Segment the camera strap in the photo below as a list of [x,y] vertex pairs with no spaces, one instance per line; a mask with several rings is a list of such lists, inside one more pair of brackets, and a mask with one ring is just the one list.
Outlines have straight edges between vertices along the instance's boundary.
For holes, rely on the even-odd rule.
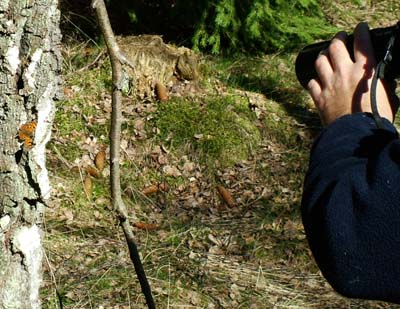
[[376,93],[378,79],[384,80],[385,74],[386,67],[392,60],[392,55],[394,43],[397,35],[400,39],[400,23],[397,23],[397,26],[395,27],[386,47],[385,57],[379,62],[374,73],[371,86],[371,95],[370,93],[372,114],[376,124],[378,128],[382,129],[384,128],[383,121],[379,114],[377,106]]

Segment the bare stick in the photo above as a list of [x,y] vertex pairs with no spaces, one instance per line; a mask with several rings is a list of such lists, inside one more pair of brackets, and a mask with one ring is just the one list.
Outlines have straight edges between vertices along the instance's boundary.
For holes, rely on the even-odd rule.
[[104,54],[104,50],[101,50],[94,60],[89,64],[77,70],[76,72],[81,72],[86,70],[90,68],[96,64],[100,59],[103,55]]
[[99,25],[102,31],[106,44],[112,67],[112,80],[113,84],[112,97],[112,109],[110,135],[110,173],[111,193],[113,209],[117,214],[127,242],[131,259],[134,265],[148,308],[155,308],[155,306],[150,287],[142,264],[128,217],[128,213],[121,196],[120,175],[119,160],[120,162],[120,138],[122,113],[121,109],[122,95],[122,64],[126,62],[126,58],[122,56],[112,30],[105,5],[103,0],[92,0],[92,6],[96,13]]

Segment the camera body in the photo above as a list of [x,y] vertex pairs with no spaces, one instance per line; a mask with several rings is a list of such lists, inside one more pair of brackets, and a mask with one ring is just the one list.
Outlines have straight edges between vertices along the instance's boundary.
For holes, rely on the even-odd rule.
[[[385,75],[384,73],[385,79],[394,79],[400,76],[400,21],[398,24],[390,27],[372,29],[370,32],[372,43],[375,53],[377,63],[385,57],[387,45],[391,37],[395,32],[397,30],[393,48],[392,57],[390,64],[386,66]],[[307,89],[307,85],[310,80],[318,77],[315,67],[315,62],[321,51],[325,50],[329,47],[330,41],[325,41],[306,46],[301,50],[296,59],[295,66],[296,75],[298,80],[303,87]],[[354,35],[352,34],[348,36],[346,45],[352,59],[354,60],[353,44],[354,42]]]

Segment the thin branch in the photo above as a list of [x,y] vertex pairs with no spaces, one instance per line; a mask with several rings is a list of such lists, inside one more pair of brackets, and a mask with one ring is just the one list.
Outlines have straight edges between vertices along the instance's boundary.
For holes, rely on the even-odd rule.
[[155,308],[155,306],[150,287],[142,264],[128,217],[128,213],[121,196],[120,173],[120,169],[119,165],[120,159],[120,141],[122,113],[121,107],[122,103],[122,64],[127,63],[126,57],[121,54],[110,24],[106,8],[103,0],[92,0],[92,7],[96,13],[99,25],[102,31],[106,44],[112,67],[112,79],[113,83],[112,98],[112,107],[110,137],[110,175],[111,193],[113,209],[117,214],[127,242],[131,259],[134,265],[148,308]]
[[104,54],[104,50],[101,50],[94,60],[89,64],[88,64],[85,66],[77,70],[73,73],[82,72],[86,70],[89,69],[97,63],[103,55]]
[[[133,69],[134,69],[134,65],[121,53],[113,32],[108,16],[106,8],[103,0],[92,0],[92,8],[96,9],[97,18],[103,34],[108,50],[110,54],[110,58],[114,57],[118,61],[120,65],[123,64],[127,65]],[[122,74],[122,69],[121,72]]]

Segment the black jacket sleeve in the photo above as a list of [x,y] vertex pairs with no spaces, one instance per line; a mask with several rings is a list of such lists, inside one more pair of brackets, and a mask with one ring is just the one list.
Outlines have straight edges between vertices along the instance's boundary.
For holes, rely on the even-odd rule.
[[385,129],[378,129],[369,114],[360,113],[342,117],[323,130],[312,147],[308,171],[305,179],[302,203],[302,219],[309,244],[317,263],[323,274],[336,291],[348,297],[381,300],[400,303],[400,141],[393,125],[385,119]]

